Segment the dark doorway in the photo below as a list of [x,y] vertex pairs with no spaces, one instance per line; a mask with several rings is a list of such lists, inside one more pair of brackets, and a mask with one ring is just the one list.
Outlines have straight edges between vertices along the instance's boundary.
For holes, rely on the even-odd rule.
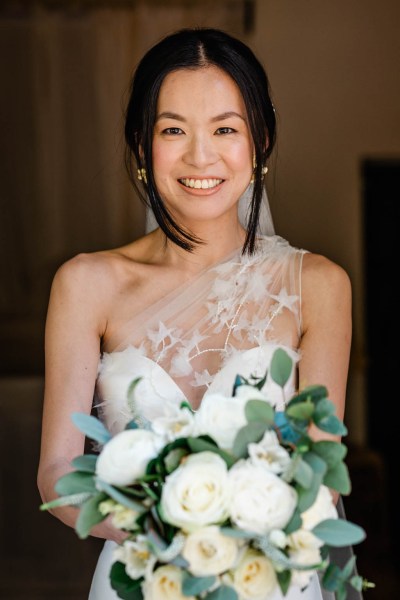
[[387,520],[392,553],[399,555],[400,515],[397,499],[397,492],[400,475],[398,458],[399,454],[400,426],[393,414],[400,402],[399,391],[400,351],[400,323],[399,298],[395,291],[399,279],[400,263],[399,229],[400,225],[400,159],[381,160],[365,160],[362,167],[364,206],[364,229],[366,333],[368,364],[367,373],[368,434],[369,446],[380,453],[384,460],[386,471]]

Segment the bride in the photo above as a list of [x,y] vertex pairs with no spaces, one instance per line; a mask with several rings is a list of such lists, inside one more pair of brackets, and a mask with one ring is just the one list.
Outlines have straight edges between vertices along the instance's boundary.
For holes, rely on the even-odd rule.
[[[46,374],[41,455],[37,482],[44,502],[53,499],[55,481],[71,469],[70,461],[84,451],[84,436],[72,425],[71,412],[92,412],[93,400],[110,430],[116,433],[131,417],[126,401],[126,389],[134,377],[141,376],[137,394],[137,418],[150,419],[164,410],[165,401],[189,401],[195,410],[205,394],[217,391],[230,394],[235,375],[263,374],[275,347],[284,346],[298,364],[285,391],[287,400],[296,388],[316,383],[327,386],[339,418],[343,418],[351,336],[351,294],[349,280],[343,269],[326,258],[291,247],[286,241],[268,231],[268,209],[263,205],[265,173],[275,139],[275,116],[265,72],[249,47],[218,29],[189,29],[168,36],[147,52],[135,72],[126,117],[127,164],[135,185],[155,214],[156,228],[143,237],[117,249],[78,255],[61,266],[53,281],[46,325]],[[107,600],[117,597],[107,582],[114,548],[125,536],[107,520],[94,528],[92,534],[107,540],[97,566],[90,594],[91,600]],[[324,597],[316,575],[304,592],[293,584],[286,600],[318,600]],[[55,516],[73,528],[77,514],[71,506],[54,510]],[[249,206],[245,219],[239,219],[240,198]],[[283,598],[278,589],[272,600]]]

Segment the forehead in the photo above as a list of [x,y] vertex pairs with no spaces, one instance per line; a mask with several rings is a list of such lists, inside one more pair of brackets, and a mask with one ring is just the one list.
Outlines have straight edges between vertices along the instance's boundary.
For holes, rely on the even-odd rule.
[[244,101],[238,85],[225,71],[215,66],[209,66],[193,69],[180,69],[167,74],[161,86],[157,104],[158,113],[168,109],[177,113],[181,111],[202,110],[213,114],[216,110],[222,112],[232,110],[242,113],[244,118],[246,111]]

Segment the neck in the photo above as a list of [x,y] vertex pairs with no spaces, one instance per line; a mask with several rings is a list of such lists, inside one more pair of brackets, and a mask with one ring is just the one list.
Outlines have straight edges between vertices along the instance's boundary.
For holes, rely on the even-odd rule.
[[235,250],[243,246],[246,236],[246,232],[240,224],[237,219],[235,223],[224,224],[213,222],[200,225],[197,223],[196,228],[190,227],[186,227],[192,232],[204,243],[196,245],[193,252],[186,251],[169,240],[159,228],[154,232],[157,236],[158,241],[162,243],[162,250],[160,251],[159,260],[167,266],[175,267],[179,267],[180,271],[185,271],[190,275],[202,269],[213,265]]

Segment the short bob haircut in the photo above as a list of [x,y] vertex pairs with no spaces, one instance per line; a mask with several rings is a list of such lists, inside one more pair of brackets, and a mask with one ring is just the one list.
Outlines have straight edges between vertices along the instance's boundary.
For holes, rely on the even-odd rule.
[[[270,96],[268,79],[263,67],[248,46],[221,30],[206,28],[191,28],[180,30],[164,38],[147,52],[138,65],[133,77],[126,114],[125,126],[126,152],[125,160],[130,178],[141,199],[152,208],[157,223],[171,241],[188,251],[192,251],[201,240],[178,225],[168,211],[156,187],[152,165],[152,140],[160,89],[165,78],[169,73],[182,69],[198,69],[213,65],[227,73],[236,83],[242,95],[245,104],[249,126],[255,151],[254,190],[248,217],[247,233],[242,253],[254,253],[263,187],[262,169],[271,153],[274,145],[276,125],[275,113]],[[146,181],[142,180],[143,189],[137,183],[137,169],[146,168]]]

